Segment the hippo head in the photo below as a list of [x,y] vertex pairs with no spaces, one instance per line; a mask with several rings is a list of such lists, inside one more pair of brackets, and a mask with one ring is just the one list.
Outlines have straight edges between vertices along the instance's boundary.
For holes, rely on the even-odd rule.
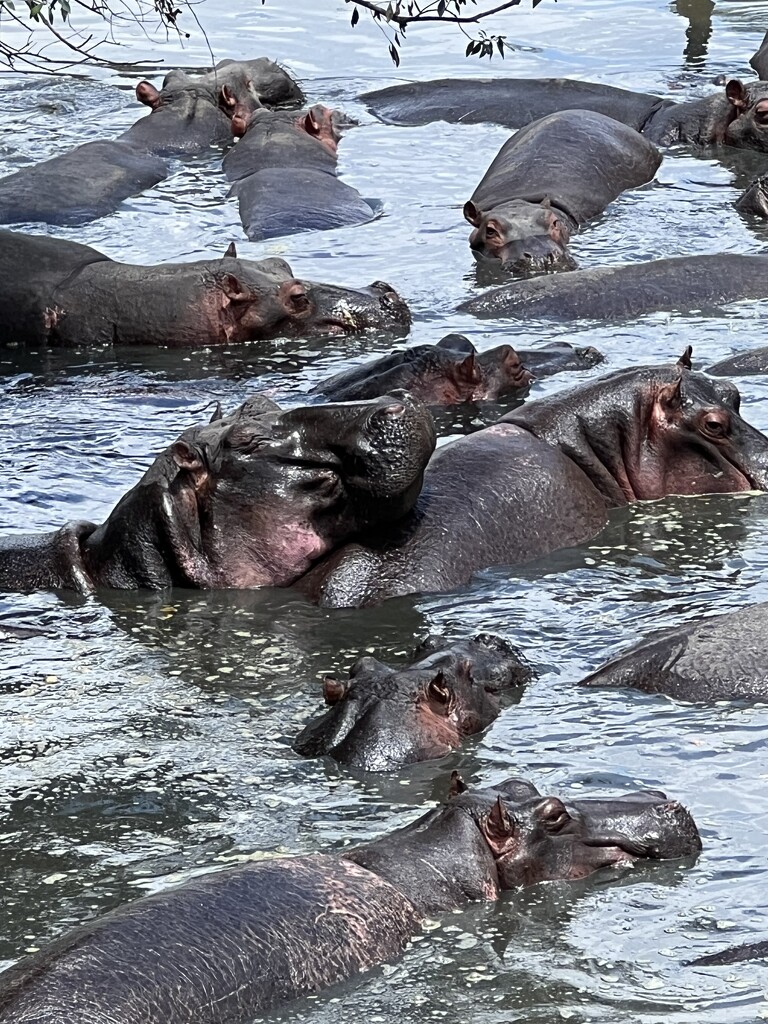
[[[336,156],[342,130],[351,123],[343,113],[320,104],[316,104],[308,110],[289,115],[285,113],[271,115],[281,118],[322,145],[332,156]],[[269,119],[270,112],[258,104],[254,104],[248,97],[243,103],[225,86],[223,95],[231,111],[231,128],[233,136],[237,138],[243,137],[252,126],[265,119]]]
[[736,202],[735,206],[740,212],[753,214],[763,219],[768,219],[768,175],[761,175],[753,181]]
[[218,63],[213,71],[207,77],[214,79],[219,88],[227,84],[237,95],[242,95],[242,85],[245,84],[251,96],[262,105],[272,107],[298,107],[304,102],[304,94],[297,82],[280,65],[268,58],[263,57],[249,60],[239,60],[225,59]]
[[257,340],[285,336],[305,337],[359,332],[367,329],[400,330],[410,325],[410,315],[407,305],[389,285],[379,281],[366,288],[354,289],[296,279],[286,261],[275,257],[256,262],[237,259],[232,246],[224,259],[203,265],[207,268],[202,302],[206,337],[217,343]]
[[501,204],[486,212],[482,211],[470,200],[464,206],[464,217],[474,228],[470,236],[470,246],[476,255],[500,261],[505,270],[518,274],[525,274],[574,269],[577,265],[567,250],[571,230],[564,217],[546,199],[539,204],[516,200]]
[[726,86],[726,95],[729,102],[731,119],[725,129],[725,141],[728,145],[768,152],[768,82],[761,81],[744,84],[739,79],[729,80]]
[[264,585],[287,586],[305,572],[312,562],[361,529],[396,520],[409,511],[419,494],[423,472],[436,442],[429,411],[403,394],[372,401],[283,411],[263,397],[249,403],[230,416],[188,430],[155,461],[138,485],[122,499],[105,524],[87,540],[86,569],[96,580],[105,576],[105,562],[116,558],[135,562],[144,547],[145,562],[161,559],[172,581],[204,588],[251,588]]
[[361,658],[352,667],[347,681],[326,675],[323,685],[324,699],[331,708],[304,729],[293,745],[299,754],[309,757],[325,755],[367,771],[383,771],[442,756],[457,748],[463,737],[479,733],[500,714],[499,692],[522,685],[531,675],[515,649],[498,637],[481,635],[453,650],[432,637],[426,644],[431,653],[398,671],[369,656]]
[[612,503],[619,504],[677,494],[705,494],[768,489],[768,438],[739,416],[740,396],[734,384],[691,370],[690,346],[676,365],[640,367],[619,371],[577,388],[541,400],[504,417],[556,445],[578,464]]
[[628,866],[640,860],[676,859],[696,855],[702,849],[699,833],[691,815],[679,802],[669,800],[661,791],[644,791],[611,798],[589,798],[566,801],[554,796],[542,797],[533,785],[523,780],[512,779],[498,787],[495,801],[491,790],[468,795],[471,807],[484,828],[490,846],[496,858],[500,888],[508,889],[550,880],[578,880],[606,867]]
[[602,868],[626,867],[645,860],[674,859],[695,856],[702,847],[692,815],[676,801],[668,800],[663,793],[651,791],[605,799],[565,801],[553,796],[541,796],[531,783],[514,778],[496,787],[469,791],[454,771],[447,803],[426,813],[411,824],[379,840],[344,853],[345,857],[379,874],[405,893],[421,914],[430,914],[458,907],[469,899],[495,900],[502,890],[522,887],[549,880],[579,880]]

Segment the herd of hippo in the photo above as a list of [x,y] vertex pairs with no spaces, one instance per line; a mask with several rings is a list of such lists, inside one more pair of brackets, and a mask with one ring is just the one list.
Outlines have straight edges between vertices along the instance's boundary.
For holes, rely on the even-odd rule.
[[[261,393],[186,430],[160,454],[102,523],[68,522],[52,533],[0,539],[0,591],[69,590],[96,597],[102,589],[283,587],[327,608],[372,606],[394,597],[455,590],[489,567],[519,565],[596,537],[618,507],[666,496],[768,491],[768,437],[741,416],[739,392],[727,375],[768,373],[768,348],[744,353],[700,371],[689,347],[663,363],[615,371],[522,404],[536,378],[598,366],[602,353],[562,343],[524,350],[507,344],[481,352],[460,333],[435,343],[398,350],[322,380],[290,409]],[[392,959],[406,946],[426,918],[546,880],[573,880],[640,861],[694,859],[702,845],[691,813],[658,790],[587,799],[543,795],[523,778],[473,790],[453,771],[442,803],[406,827],[340,853],[256,860],[129,903],[62,936],[0,975],[0,1024],[249,1024],[253,1017]],[[768,256],[720,253],[578,271],[568,241],[624,192],[652,181],[667,146],[768,148],[768,37],[752,61],[760,81],[729,80],[722,91],[688,103],[567,79],[446,80],[400,85],[365,94],[361,100],[378,119],[397,125],[491,122],[514,130],[463,207],[479,272],[496,274],[496,287],[463,303],[477,317],[612,318],[768,297]],[[262,59],[224,62],[199,77],[171,72],[160,90],[143,81],[135,92],[151,113],[116,139],[94,141],[0,180],[0,220],[6,224],[83,225],[167,177],[174,161],[218,148],[249,240],[366,222],[381,210],[338,177],[337,149],[353,119],[318,103],[307,108],[301,87],[278,64]],[[141,266],[115,262],[85,244],[4,229],[0,233],[0,345],[51,346],[153,345],[187,347],[408,328],[411,315],[405,300],[383,281],[355,288],[297,279],[284,259],[239,259],[234,243],[220,259]],[[388,665],[369,655],[323,682],[324,707],[292,741],[299,757],[328,757],[357,771],[389,772],[450,754],[512,706],[536,678],[524,655],[504,637],[483,633],[460,641],[428,636],[405,664]],[[632,688],[689,702],[766,700],[768,671],[764,657],[768,605],[755,604],[649,636],[581,681],[579,686]],[[438,448],[434,414],[442,407],[512,399],[513,409]],[[768,217],[768,176],[751,183],[737,205],[750,216]],[[714,965],[767,954],[768,944],[756,943],[695,960]]]

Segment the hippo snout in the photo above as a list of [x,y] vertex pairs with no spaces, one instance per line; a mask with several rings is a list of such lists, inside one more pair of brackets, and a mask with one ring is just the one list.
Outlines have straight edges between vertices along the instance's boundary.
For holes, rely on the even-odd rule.
[[527,274],[574,270],[578,265],[571,255],[559,243],[548,236],[534,236],[519,240],[508,242],[504,247],[500,255],[504,270],[510,273],[523,275]]

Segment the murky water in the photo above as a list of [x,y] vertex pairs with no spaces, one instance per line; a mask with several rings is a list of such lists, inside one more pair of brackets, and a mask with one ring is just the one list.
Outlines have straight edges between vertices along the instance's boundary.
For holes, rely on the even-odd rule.
[[[517,571],[488,570],[461,593],[397,601],[371,611],[318,611],[285,592],[117,594],[96,601],[42,594],[0,597],[0,624],[18,627],[0,646],[0,960],[10,961],[85,918],[202,870],[249,856],[340,847],[409,821],[444,792],[451,768],[482,782],[523,773],[549,792],[594,792],[646,785],[665,788],[691,806],[704,836],[704,852],[693,868],[663,865],[575,886],[547,885],[441,919],[397,963],[269,1019],[299,1021],[588,1022],[734,1024],[768,1017],[768,976],[759,964],[697,971],[680,965],[692,955],[768,935],[766,707],[692,707],[644,695],[578,690],[573,682],[645,631],[713,607],[728,610],[768,597],[768,498],[726,497],[667,500],[622,511],[595,542]],[[234,237],[243,256],[282,255],[304,276],[349,283],[388,279],[411,301],[416,320],[410,341],[435,341],[450,330],[465,330],[481,348],[506,340],[527,345],[557,336],[603,349],[608,368],[671,358],[691,342],[699,365],[765,341],[766,303],[746,303],[705,315],[656,315],[625,325],[530,326],[522,333],[451,312],[476,286],[460,208],[506,136],[499,127],[439,125],[405,130],[378,125],[354,100],[361,89],[405,77],[484,74],[568,75],[676,95],[705,91],[718,73],[743,73],[766,27],[766,3],[718,1],[709,38],[661,0],[565,0],[515,12],[499,24],[521,48],[490,68],[463,61],[461,40],[447,32],[412,31],[399,73],[391,67],[379,32],[363,19],[353,34],[341,2],[270,0],[266,6],[209,0],[197,9],[217,57],[278,57],[301,77],[311,98],[341,104],[364,122],[344,139],[340,152],[345,179],[385,206],[385,217],[363,227],[252,244],[244,241],[215,156],[198,160],[109,218],[59,234],[95,245],[115,257],[146,262],[220,254]],[[388,338],[262,344],[219,352],[0,353],[0,418],[3,434],[0,522],[5,533],[50,529],[73,517],[101,520],[152,458],[214,398],[231,407],[258,386],[295,400],[318,378],[390,346]],[[384,777],[357,776],[331,763],[296,760],[289,743],[318,705],[318,676],[349,664],[363,649],[400,659],[427,630],[465,636],[483,628],[516,639],[539,669],[537,682],[484,736],[447,760]],[[618,200],[572,247],[582,266],[688,253],[765,251],[768,231],[747,227],[730,205],[756,160],[706,159],[684,152],[666,157],[655,184]],[[140,75],[98,73],[75,82],[18,77],[0,82],[2,174],[129,124],[140,114],[130,91]],[[191,67],[207,62],[205,41],[156,43],[129,29],[119,58]],[[748,419],[768,430],[768,393],[758,377],[741,384]],[[534,398],[575,381],[558,376],[535,387]],[[319,6],[330,8],[323,23],[311,18]]]

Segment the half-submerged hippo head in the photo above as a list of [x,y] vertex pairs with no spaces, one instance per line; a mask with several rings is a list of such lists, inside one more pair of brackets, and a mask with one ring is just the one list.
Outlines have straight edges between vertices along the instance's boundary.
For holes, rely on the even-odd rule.
[[628,867],[639,861],[688,858],[700,852],[701,843],[695,823],[688,810],[662,793],[652,791],[609,798],[566,801],[554,796],[541,796],[530,782],[514,778],[496,787],[468,791],[457,773],[453,772],[448,802],[382,839],[347,852],[344,856],[381,875],[399,888],[422,914],[454,908],[471,899],[495,900],[502,890],[523,887],[550,880],[579,880],[603,868]]
[[296,279],[287,261],[274,257],[257,262],[237,259],[232,245],[225,258],[213,265],[204,264],[212,270],[205,278],[205,318],[208,323],[209,344],[265,339],[283,336],[309,337],[330,334],[345,334],[368,330],[397,331],[407,328],[412,320],[407,305],[389,284],[375,281],[371,286],[357,289]]
[[402,669],[394,669],[372,657],[362,657],[352,667],[347,681],[326,675],[323,686],[324,699],[331,708],[305,728],[294,743],[296,751],[306,757],[328,755],[341,762],[369,771],[383,771],[442,756],[457,748],[464,737],[478,733],[495,720],[500,711],[499,695],[504,691],[521,688],[531,675],[515,648],[496,636],[480,635],[473,640],[451,645],[439,638],[430,638],[416,653],[414,662]]
[[[307,110],[290,115],[281,114],[286,123],[321,144],[331,156],[336,156],[343,129],[352,123],[343,113],[320,104],[316,104]],[[241,138],[253,127],[264,121],[270,123],[269,112],[260,106],[255,106],[249,102],[242,102],[225,86],[224,96],[231,111],[231,130],[234,137]]]
[[[138,485],[123,498],[106,522],[86,540],[85,570],[97,583],[103,580],[114,587],[115,564],[162,563],[171,582],[207,588],[246,588],[290,585],[317,559],[358,531],[398,519],[409,511],[420,491],[423,472],[436,443],[429,411],[403,394],[366,402],[282,410],[261,396],[230,415],[187,431],[155,461]],[[140,579],[132,585],[153,585]]]
[[752,214],[763,219],[768,219],[768,175],[761,175],[755,179],[735,202],[735,206],[741,213]]
[[619,504],[674,495],[721,493],[768,489],[768,438],[739,415],[740,395],[734,384],[691,370],[690,346],[675,365],[637,367],[612,373],[582,386],[541,400],[502,418],[523,426],[558,447],[578,464],[612,503]]
[[475,255],[500,261],[506,271],[518,274],[527,274],[574,269],[577,265],[567,250],[571,229],[565,217],[553,208],[548,199],[538,204],[516,200],[501,204],[488,211],[482,211],[470,200],[464,206],[464,217],[474,228],[468,240]]
[[745,84],[736,78],[726,84],[726,96],[731,106],[730,110],[731,120],[726,124],[724,142],[732,146],[768,152],[768,82],[758,81]]

